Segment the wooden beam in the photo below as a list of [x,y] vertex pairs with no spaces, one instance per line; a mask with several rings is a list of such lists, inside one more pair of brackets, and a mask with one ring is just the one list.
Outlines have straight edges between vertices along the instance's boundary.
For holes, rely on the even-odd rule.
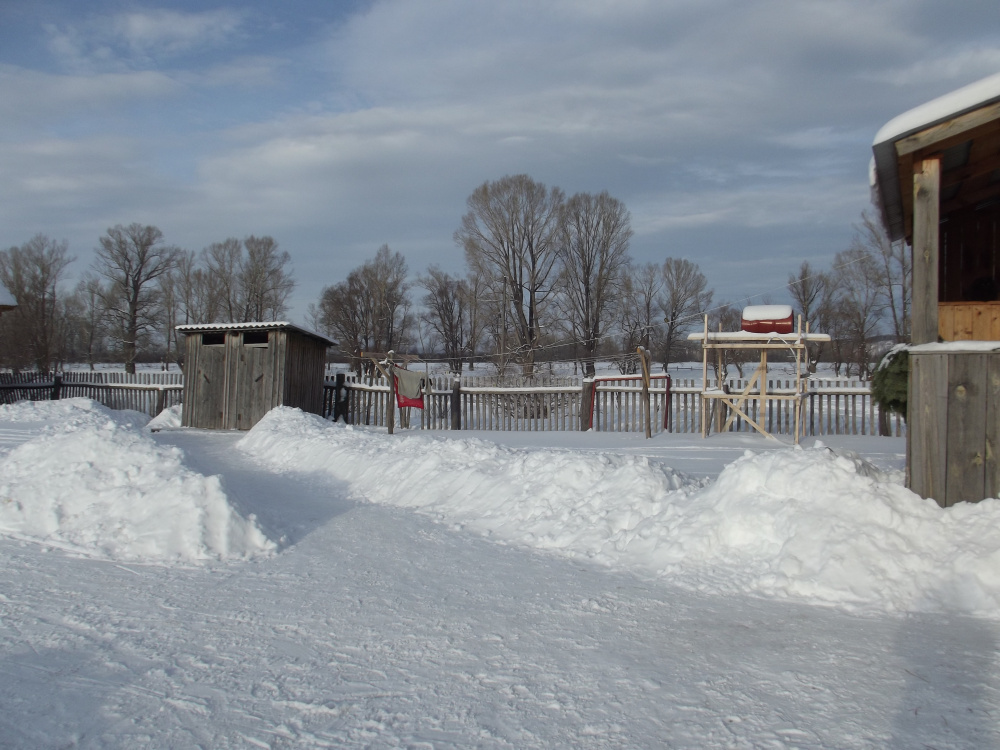
[[896,142],[896,151],[899,156],[910,154],[925,148],[931,147],[938,148],[943,141],[964,135],[969,131],[994,121],[1000,119],[1000,101],[978,109],[952,118],[937,125],[932,126]]
[[941,162],[939,156],[924,159],[913,167],[913,271],[911,344],[936,343],[938,336],[939,219]]

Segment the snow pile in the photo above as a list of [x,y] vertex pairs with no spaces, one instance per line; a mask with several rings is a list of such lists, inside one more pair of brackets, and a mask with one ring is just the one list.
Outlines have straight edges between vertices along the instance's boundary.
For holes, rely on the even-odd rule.
[[358,495],[374,502],[414,508],[452,525],[469,528],[505,541],[587,557],[611,566],[661,575],[687,588],[720,593],[744,592],[844,607],[856,611],[957,611],[1000,618],[1000,500],[943,509],[903,488],[899,474],[887,475],[853,455],[839,455],[821,445],[746,455],[726,468],[714,483],[691,479],[645,457],[584,454],[567,450],[516,450],[473,439],[383,434],[334,424],[293,409],[275,409],[240,441],[240,447],[273,469],[327,473],[348,483]]
[[163,410],[157,416],[150,419],[146,425],[146,429],[153,431],[165,429],[175,429],[181,427],[182,419],[182,406],[179,404]]
[[149,417],[141,412],[130,410],[111,410],[98,403],[86,398],[69,398],[56,401],[23,401],[10,405],[0,405],[0,422],[29,423],[52,425],[60,425],[59,429],[73,429],[79,426],[105,422],[111,420],[120,425],[139,429],[149,421]]
[[650,562],[658,571],[681,577],[694,573],[709,588],[724,591],[747,591],[863,610],[912,611],[957,611],[1000,618],[1000,503],[997,499],[945,509],[906,490],[899,474],[887,475],[853,455],[839,455],[817,443],[813,449],[790,449],[746,456],[725,468],[716,482],[677,506],[667,525],[654,518],[646,522],[655,528],[656,543],[650,551]]
[[206,477],[184,467],[180,450],[160,446],[137,428],[149,419],[138,413],[112,411],[84,398],[0,407],[0,422],[50,422],[40,436],[18,445],[0,458],[0,533],[42,541],[52,545],[119,560],[194,561],[216,558],[247,557],[272,551],[276,546],[259,531],[253,518],[245,519],[232,510],[217,477]]

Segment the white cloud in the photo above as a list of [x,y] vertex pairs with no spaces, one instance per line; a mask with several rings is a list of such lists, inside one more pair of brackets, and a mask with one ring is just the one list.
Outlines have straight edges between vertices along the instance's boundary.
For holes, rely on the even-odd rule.
[[84,112],[106,114],[109,108],[116,108],[129,101],[157,99],[178,95],[182,87],[168,75],[157,71],[62,75],[45,73],[7,65],[0,67],[0,132],[17,127],[32,127],[39,123],[70,119]]
[[[147,220],[163,228],[169,239],[196,249],[229,235],[272,233],[292,254],[298,269],[312,269],[302,285],[334,282],[384,241],[407,253],[414,274],[429,260],[462,259],[451,240],[470,192],[483,181],[521,172],[570,192],[608,190],[628,204],[636,230],[632,248],[640,261],[659,257],[678,235],[697,246],[701,232],[757,238],[747,255],[776,254],[777,236],[835,235],[868,204],[866,172],[872,138],[879,125],[919,102],[923,87],[962,85],[972,71],[998,63],[995,44],[975,28],[942,36],[930,5],[914,0],[791,2],[784,0],[651,0],[472,3],[462,0],[365,0],[347,21],[323,1],[294,7],[319,20],[307,28],[286,10],[276,34],[264,16],[281,10],[183,12],[151,9],[114,14],[100,1],[87,19],[68,16],[50,29],[49,48],[75,75],[56,75],[14,66],[0,67],[0,132],[13,136],[0,154],[11,191],[0,211],[15,242],[48,228],[23,217],[75,220],[89,210],[103,221]],[[69,150],[61,159],[31,150],[43,142],[38,130],[60,134]]]
[[183,13],[161,9],[156,10],[129,12],[118,15],[113,19],[111,28],[135,53],[145,55],[176,54],[200,47],[217,45],[239,32],[244,20],[244,14],[230,9],[221,9],[196,13]]
[[877,72],[870,76],[873,80],[890,83],[896,86],[919,86],[924,87],[929,84],[939,88],[943,85],[945,90],[952,90],[955,86],[955,81],[972,82],[1000,71],[1000,43],[991,46],[977,45],[968,48],[933,50],[929,56],[922,56],[901,67],[892,67]]
[[191,13],[160,9],[124,12],[108,16],[95,15],[70,23],[45,25],[49,50],[65,66],[74,70],[105,70],[148,66],[159,60],[174,58],[196,50],[220,46],[241,32],[246,20],[246,13],[225,9]]
[[841,223],[849,224],[857,218],[858,205],[863,206],[869,189],[863,184],[840,180],[803,178],[792,181],[780,181],[770,184],[756,184],[726,189],[707,189],[695,191],[668,191],[644,197],[632,203],[633,227],[637,236],[652,235],[673,229],[722,225],[757,229],[782,226],[817,226]]
[[270,87],[278,85],[281,79],[281,75],[287,68],[289,62],[280,58],[265,56],[252,56],[238,58],[195,72],[178,73],[177,78],[190,85],[217,88],[232,86],[245,88]]

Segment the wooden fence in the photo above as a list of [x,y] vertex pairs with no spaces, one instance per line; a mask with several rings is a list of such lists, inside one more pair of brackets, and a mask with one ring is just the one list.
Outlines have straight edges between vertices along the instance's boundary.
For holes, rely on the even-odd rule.
[[[431,393],[424,409],[399,409],[397,424],[400,428],[553,431],[589,429],[608,432],[642,432],[641,384],[636,376],[604,377],[593,380],[554,378],[535,386],[496,384],[496,379],[484,376],[466,376],[457,382],[449,376],[433,376]],[[154,416],[163,409],[181,403],[183,380],[182,373],[70,372],[54,375],[0,373],[0,403],[81,396],[90,398],[111,408],[138,410]],[[834,434],[879,435],[879,413],[866,382],[809,379],[803,405],[803,429],[806,436]],[[701,381],[675,377],[668,392],[664,376],[654,376],[649,394],[652,432],[701,433]],[[350,423],[384,426],[390,387],[381,379],[362,383],[354,376],[345,376],[341,397],[343,412]],[[747,413],[773,434],[792,434],[793,408],[790,401],[769,401],[764,404],[751,398]],[[328,378],[324,387],[323,416],[333,415],[337,390],[334,380]],[[792,379],[769,379],[767,392],[791,391],[794,386]],[[889,421],[889,434],[903,436],[905,424],[894,414]],[[732,431],[749,432],[753,429],[740,417],[733,421]],[[733,378],[726,383],[731,392],[743,391],[746,381]]]
[[[636,375],[583,380],[570,384],[510,387],[484,384],[484,379],[432,377],[432,389],[423,409],[400,409],[397,421],[401,428],[443,429],[514,430],[534,431],[591,429],[608,432],[643,432],[641,382]],[[808,436],[834,434],[879,435],[879,413],[866,382],[810,379],[803,400],[803,433]],[[664,432],[701,433],[702,386],[696,379],[673,379],[668,388],[665,377],[653,377],[650,390],[651,427],[654,433]],[[342,413],[353,424],[385,426],[386,405],[391,389],[381,378],[362,383],[349,375],[342,380]],[[793,401],[761,401],[751,398],[747,405],[747,414],[773,434],[792,434],[794,427]],[[794,380],[775,378],[767,380],[768,393],[794,392]],[[333,380],[327,380],[323,415],[331,417],[337,390]],[[890,435],[904,435],[904,420],[893,414],[888,421]],[[736,418],[730,431],[749,432],[754,430],[743,418]],[[747,387],[744,379],[731,379],[725,385],[734,393]]]
[[122,372],[66,372],[53,375],[33,373],[0,373],[0,403],[8,404],[24,400],[56,400],[61,398],[80,397],[90,398],[112,409],[128,409],[144,412],[153,417],[164,409],[180,403],[183,387],[183,374],[156,372],[129,374]]

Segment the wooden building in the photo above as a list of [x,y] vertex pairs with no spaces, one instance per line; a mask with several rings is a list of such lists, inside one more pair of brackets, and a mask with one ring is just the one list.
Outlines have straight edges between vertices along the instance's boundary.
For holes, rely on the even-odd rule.
[[177,330],[185,334],[184,384],[182,418],[182,426],[215,429],[251,429],[273,406],[286,405],[319,414],[322,410],[326,349],[335,342],[286,322],[235,324],[202,324],[177,326]]
[[912,490],[946,507],[960,501],[975,501],[1000,495],[1000,458],[997,454],[1000,425],[1000,75],[995,75],[922,105],[891,120],[878,132],[873,147],[872,185],[887,230],[894,241],[905,239],[913,251],[913,286],[907,443],[907,481]]

